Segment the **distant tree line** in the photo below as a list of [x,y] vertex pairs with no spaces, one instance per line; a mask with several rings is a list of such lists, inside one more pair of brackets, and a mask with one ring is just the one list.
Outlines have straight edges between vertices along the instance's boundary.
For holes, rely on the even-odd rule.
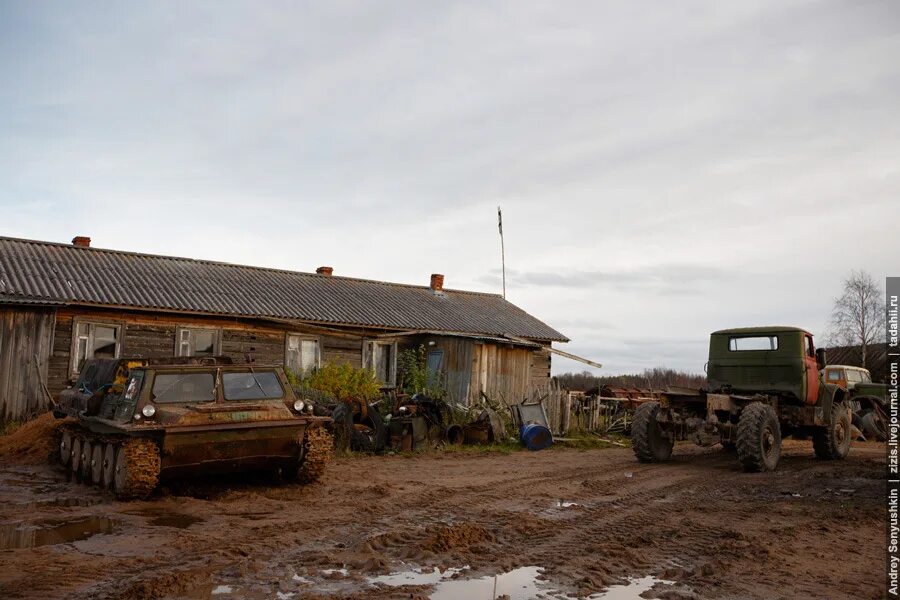
[[586,370],[580,373],[566,373],[555,376],[555,380],[565,389],[573,391],[589,391],[605,385],[612,387],[661,390],[669,386],[700,388],[706,386],[706,376],[667,368],[658,367],[645,370],[639,374],[613,375],[597,376]]

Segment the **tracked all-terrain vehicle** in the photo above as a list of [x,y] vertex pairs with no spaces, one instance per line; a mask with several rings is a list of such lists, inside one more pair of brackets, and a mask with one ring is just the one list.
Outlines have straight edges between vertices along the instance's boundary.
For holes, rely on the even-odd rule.
[[676,437],[684,436],[703,446],[721,445],[736,452],[738,460],[746,471],[770,471],[775,469],[780,458],[782,437],[792,436],[802,439],[812,437],[815,456],[824,459],[842,459],[848,454],[851,440],[851,415],[844,388],[820,380],[820,370],[826,366],[825,349],[816,350],[812,335],[803,329],[791,327],[759,327],[721,330],[711,334],[707,367],[708,390],[668,390],[660,395],[659,401],[647,402],[637,408],[632,425],[632,443],[635,454],[641,462],[655,462],[669,459]]
[[76,386],[63,391],[54,412],[58,418],[73,417],[58,428],[57,459],[79,480],[113,490],[117,497],[127,499],[147,497],[157,485],[160,477],[251,469],[279,470],[283,475],[309,482],[319,479],[332,453],[332,438],[323,426],[331,419],[315,415],[309,403],[296,397],[281,368],[230,364],[228,359],[134,359],[98,359],[85,362]]

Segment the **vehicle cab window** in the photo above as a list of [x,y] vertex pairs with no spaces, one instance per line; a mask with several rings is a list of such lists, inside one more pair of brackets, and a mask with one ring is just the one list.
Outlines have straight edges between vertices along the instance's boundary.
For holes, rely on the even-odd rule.
[[152,400],[156,403],[190,403],[215,401],[215,375],[211,372],[192,373],[160,373],[155,376],[152,391]]
[[827,380],[830,382],[839,382],[842,378],[842,372],[838,369],[832,369],[827,371]]
[[805,336],[807,348],[807,355],[810,357],[815,358],[816,354],[815,353],[815,347],[811,336]]

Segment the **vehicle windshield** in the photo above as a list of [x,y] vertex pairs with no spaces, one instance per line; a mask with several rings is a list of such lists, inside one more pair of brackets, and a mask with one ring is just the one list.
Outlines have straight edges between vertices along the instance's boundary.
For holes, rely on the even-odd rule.
[[222,374],[223,392],[226,400],[246,400],[276,399],[284,397],[284,391],[276,374],[270,371],[261,372],[227,372]]
[[842,375],[841,371],[837,370],[830,370],[826,373],[828,373],[828,378],[827,376],[828,381],[837,381],[841,380],[842,376]]
[[157,403],[177,403],[200,402],[210,402],[215,400],[215,378],[213,373],[208,372],[200,373],[164,373],[155,375],[152,392],[153,401]]

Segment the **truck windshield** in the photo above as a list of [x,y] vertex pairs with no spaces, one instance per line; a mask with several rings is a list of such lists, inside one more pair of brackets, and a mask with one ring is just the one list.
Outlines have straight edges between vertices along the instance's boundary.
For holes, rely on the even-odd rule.
[[774,350],[778,349],[778,336],[755,336],[753,337],[732,337],[729,341],[729,349],[732,351],[747,351]]
[[246,400],[275,399],[283,397],[284,391],[275,373],[270,371],[253,373],[247,372],[227,372],[222,374],[223,392],[226,400]]
[[213,373],[178,373],[176,374],[157,374],[154,379],[152,392],[154,403],[173,403],[210,402],[215,400],[215,378]]

